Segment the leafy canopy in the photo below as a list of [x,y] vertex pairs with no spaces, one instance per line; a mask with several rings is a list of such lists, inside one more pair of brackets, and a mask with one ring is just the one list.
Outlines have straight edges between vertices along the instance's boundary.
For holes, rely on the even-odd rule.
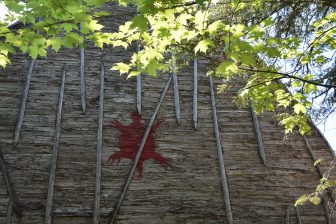
[[[122,0],[111,1],[123,7],[131,5],[137,11],[131,19],[120,26],[116,33],[106,32],[101,22],[104,17],[113,16],[116,12],[112,8],[109,0],[1,0],[9,10],[6,21],[0,23],[0,64],[4,69],[10,62],[9,55],[20,51],[34,58],[46,56],[48,47],[57,52],[62,48],[84,47],[89,41],[102,48],[106,45],[128,49],[136,43],[141,43],[141,50],[134,53],[130,61],[116,63],[113,69],[132,77],[144,72],[152,76],[157,76],[158,72],[171,70],[173,66],[170,55],[175,55],[178,67],[183,67],[185,61],[194,57],[205,59],[209,62],[209,74],[227,80],[240,77],[246,81],[237,98],[238,104],[247,105],[250,101],[257,113],[278,110],[280,122],[285,128],[286,132],[291,132],[297,127],[302,134],[308,132],[307,112],[312,111],[312,103],[324,96],[321,110],[314,111],[316,115],[325,115],[334,110],[336,80],[335,75],[336,21],[335,2],[322,0],[319,4],[314,1],[275,1],[255,0],[251,1],[231,0],[197,0],[193,1],[171,0]],[[14,19],[18,19],[23,24],[7,27]],[[224,91],[228,86],[224,85],[219,88]]]

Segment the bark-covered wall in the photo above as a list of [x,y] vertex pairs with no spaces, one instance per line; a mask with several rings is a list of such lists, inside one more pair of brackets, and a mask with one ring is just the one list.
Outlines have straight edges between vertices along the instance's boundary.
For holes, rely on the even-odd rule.
[[[112,64],[128,58],[134,49],[125,50],[108,48],[100,49],[89,47],[85,52],[86,98],[87,105],[85,114],[81,111],[79,68],[80,59],[79,50],[63,50],[59,53],[52,53],[46,58],[35,60],[19,143],[13,149],[13,137],[29,62],[27,56],[21,55],[14,57],[12,65],[0,74],[0,147],[18,199],[22,205],[23,213],[21,219],[13,212],[11,223],[44,223],[56,117],[63,65],[66,72],[64,100],[62,112],[54,196],[52,207],[52,223],[92,223],[95,195],[97,134],[99,109],[100,67],[103,62],[105,70],[105,78],[101,184],[100,223],[107,223],[109,215],[116,205],[132,164],[130,160],[124,158],[117,164],[109,164],[108,159],[111,155],[121,150],[119,139],[121,132],[115,127],[109,126],[113,120],[126,125],[132,123],[131,114],[136,111],[136,78],[127,80],[110,70]],[[193,129],[193,65],[178,72],[178,78],[181,112],[181,125],[176,122],[173,88],[171,83],[157,116],[164,122],[153,134],[155,138],[155,152],[170,161],[170,165],[166,169],[153,159],[144,161],[142,177],[133,178],[118,213],[116,223],[227,223],[227,214],[225,210],[217,153],[209,85],[209,79],[205,76],[206,64],[199,64],[198,81],[198,129]],[[268,166],[264,166],[259,154],[257,139],[250,109],[236,107],[232,100],[240,84],[215,98],[223,157],[225,165],[233,219],[234,223],[284,223],[286,219],[286,211],[288,207],[290,223],[298,223],[296,211],[292,205],[295,197],[311,192],[315,189],[320,177],[305,144],[303,137],[296,133],[285,136],[282,127],[278,126],[273,113],[266,113],[258,116]],[[147,125],[157,105],[170,74],[165,74],[156,79],[142,75],[142,123]],[[323,159],[321,167],[324,171],[332,159],[329,149],[319,134],[313,128],[312,135],[306,136],[316,158]],[[302,223],[327,223],[325,207],[308,205],[299,207]],[[0,223],[6,223],[9,198],[4,178],[0,175]],[[121,12],[118,18],[112,17],[104,23],[113,30],[124,18]],[[144,134],[142,129],[132,135]],[[220,84],[221,80],[215,80],[215,87]]]

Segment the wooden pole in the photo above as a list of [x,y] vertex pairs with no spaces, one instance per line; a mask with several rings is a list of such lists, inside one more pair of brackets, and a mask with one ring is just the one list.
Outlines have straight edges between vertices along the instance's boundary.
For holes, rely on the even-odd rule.
[[286,213],[285,222],[286,224],[290,224],[290,208],[288,205],[286,208]]
[[331,224],[333,223],[331,219],[328,206],[326,201],[325,198],[322,198],[322,201],[324,209],[327,222],[327,224]]
[[86,111],[86,92],[85,75],[85,51],[84,47],[81,47],[80,50],[80,95],[82,111],[85,113]]
[[34,64],[34,60],[32,58],[29,63],[29,65],[28,70],[26,75],[25,84],[20,107],[17,121],[14,133],[14,137],[13,144],[14,148],[16,147],[19,141],[21,131],[24,117],[27,99],[28,97],[31,79]]
[[213,82],[211,77],[209,77],[210,89],[211,97],[211,101],[213,117],[213,121],[216,140],[216,145],[219,164],[222,187],[224,199],[225,207],[227,219],[229,224],[233,224],[233,218],[229,194],[228,183],[225,169],[223,156],[220,138],[219,131],[217,115],[216,107],[216,103],[213,85]]
[[161,95],[161,97],[155,110],[150,120],[145,132],[138,150],[136,155],[131,169],[122,191],[118,201],[113,211],[111,212],[110,217],[108,223],[111,224],[115,223],[116,218],[126,193],[129,187],[130,183],[132,179],[138,163],[140,159],[143,150],[149,134],[156,118],[158,112],[166,94],[170,84],[172,80],[172,76],[170,76],[163,91]]
[[103,125],[104,109],[104,65],[101,66],[100,81],[100,91],[99,112],[98,120],[97,139],[97,143],[96,164],[96,180],[94,208],[93,217],[93,223],[95,224],[99,224],[100,206],[101,183],[101,170],[102,148],[102,129]]
[[198,99],[197,101],[198,85],[198,72],[197,63],[197,59],[198,58],[194,57],[194,64],[193,81],[193,121],[194,129],[197,130],[198,116],[197,105]]
[[[306,137],[307,136],[303,136],[304,142],[306,146],[306,148],[310,156],[313,161],[314,164],[317,160],[308,141]],[[323,177],[323,173],[319,164],[316,164],[316,168],[321,178]]]
[[173,57],[173,78],[174,94],[174,100],[175,108],[176,118],[179,125],[181,123],[180,118],[180,102],[179,98],[178,81],[176,71],[175,59]]
[[[306,147],[307,150],[314,163],[317,161],[317,160],[308,141],[306,137],[307,136],[303,136],[303,137]],[[327,222],[328,224],[332,224],[332,222],[330,218],[328,206],[327,205],[324,198],[322,198],[322,201],[326,216]],[[323,176],[323,172],[319,164],[317,164],[315,165],[320,177],[322,178]],[[334,202],[335,200],[332,193],[332,192],[327,191],[330,195],[330,196]]]
[[22,211],[21,207],[22,207],[17,197],[17,195],[13,186],[12,180],[11,180],[9,172],[7,168],[3,154],[1,148],[0,151],[0,166],[3,177],[4,178],[7,189],[12,206],[15,212],[18,216],[22,216]]
[[263,142],[262,136],[260,128],[260,126],[257,115],[256,114],[252,105],[250,105],[251,115],[252,113],[252,119],[256,135],[258,146],[260,156],[265,166],[267,165],[265,153]]
[[298,206],[294,206],[296,214],[297,219],[297,223],[299,224],[303,224],[302,223],[300,212]]
[[[141,74],[140,74],[136,76],[136,103],[137,109],[139,116],[141,113],[142,103],[141,92],[142,94],[141,83]],[[137,42],[137,51],[139,54],[140,50],[140,44],[141,43]]]
[[7,206],[7,211],[6,224],[11,224],[11,220],[12,216],[13,205],[12,200],[10,200]]
[[49,180],[48,191],[46,208],[45,221],[46,224],[51,224],[52,209],[53,203],[54,186],[55,182],[56,167],[57,163],[57,158],[59,146],[59,139],[60,135],[61,123],[62,110],[64,94],[65,78],[66,72],[65,74],[65,69],[63,66],[63,73],[61,82],[61,86],[59,94],[58,107],[56,117],[55,130],[52,153],[51,160],[51,164]]

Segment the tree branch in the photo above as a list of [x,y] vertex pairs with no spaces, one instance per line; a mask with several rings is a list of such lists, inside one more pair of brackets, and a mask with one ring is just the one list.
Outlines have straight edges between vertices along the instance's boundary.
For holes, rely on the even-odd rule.
[[295,79],[301,81],[305,83],[307,83],[311,84],[328,88],[336,88],[336,85],[331,85],[319,83],[309,80],[304,79],[296,76],[285,73],[278,72],[274,71],[256,70],[247,68],[245,68],[238,66],[239,69],[245,71],[255,72],[268,73],[274,74],[281,75],[287,78],[290,78]]

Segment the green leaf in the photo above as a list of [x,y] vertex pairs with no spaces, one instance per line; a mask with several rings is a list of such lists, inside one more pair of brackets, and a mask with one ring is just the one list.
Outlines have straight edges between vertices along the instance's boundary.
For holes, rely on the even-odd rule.
[[1,65],[4,69],[8,63],[9,64],[10,64],[10,60],[5,55],[1,54],[0,55],[0,67]]
[[303,113],[301,114],[306,114],[306,109],[304,105],[300,103],[296,103],[298,104],[295,104],[293,108],[294,108],[294,112],[297,114]]
[[60,48],[62,43],[62,39],[58,37],[54,37],[50,39],[48,39],[47,44],[47,45],[52,47],[52,49],[56,52],[58,52]]
[[320,164],[322,160],[323,159],[319,159],[315,161],[313,165],[315,166],[313,167],[319,166],[317,165],[321,165]]
[[240,10],[245,8],[247,5],[247,4],[243,2],[239,2],[241,3],[238,3],[237,7],[235,9],[236,12]]
[[39,51],[39,49],[37,45],[33,45],[29,48],[28,52],[29,50],[29,55],[34,59],[36,59],[38,55]]
[[104,26],[100,24],[99,25],[97,20],[92,20],[88,25],[89,30],[92,31],[96,31],[96,30],[100,31]]
[[68,23],[64,23],[59,26],[64,29],[68,34],[70,32],[74,29],[75,30],[78,30],[78,27],[74,24]]
[[307,82],[304,86],[304,90],[306,94],[307,92],[307,94],[312,92],[316,92],[318,90],[316,85],[308,83]]
[[145,72],[149,75],[153,77],[156,77],[157,75],[157,70],[159,70],[164,66],[157,61],[159,60],[153,59],[152,60],[151,59],[145,69]]
[[134,77],[142,73],[140,72],[142,71],[131,71],[127,77],[127,79],[132,78],[130,77]]
[[298,206],[303,205],[307,200],[308,202],[308,197],[310,196],[307,195],[303,195],[299,197],[295,202],[294,206]]
[[120,62],[121,63],[117,63],[110,69],[112,70],[116,70],[120,72],[120,74],[128,73],[130,69],[130,66],[127,64]]
[[309,200],[312,204],[317,205],[321,203],[321,199],[317,196],[313,196],[309,197]]
[[215,34],[213,33],[217,32],[217,30],[223,28],[225,25],[220,21],[218,20],[214,22],[208,26],[208,32],[211,34]]
[[197,45],[195,48],[195,54],[199,51],[205,53],[207,52],[205,51],[207,51],[209,47],[214,47],[214,42],[212,40],[208,39],[203,39],[205,40],[201,40]]
[[217,67],[216,72],[217,75],[221,75],[227,78],[228,77],[233,75],[237,73],[238,72],[238,68],[234,62],[232,61],[224,61]]
[[243,63],[247,65],[256,65],[256,61],[255,56],[249,53],[241,53],[238,55],[242,63]]
[[131,26],[130,27],[131,29],[138,28],[140,32],[142,32],[146,31],[149,23],[148,19],[143,15],[140,15],[133,17]]

